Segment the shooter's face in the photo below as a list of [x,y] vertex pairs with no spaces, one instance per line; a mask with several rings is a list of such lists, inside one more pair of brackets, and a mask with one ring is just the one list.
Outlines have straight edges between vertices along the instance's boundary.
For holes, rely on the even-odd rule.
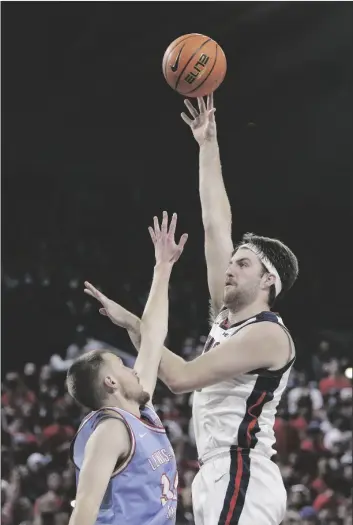
[[237,309],[240,307],[244,307],[250,304],[256,300],[262,288],[263,273],[263,268],[259,259],[251,250],[244,248],[239,248],[234,254],[231,259],[226,273],[224,293],[224,305],[229,308]]

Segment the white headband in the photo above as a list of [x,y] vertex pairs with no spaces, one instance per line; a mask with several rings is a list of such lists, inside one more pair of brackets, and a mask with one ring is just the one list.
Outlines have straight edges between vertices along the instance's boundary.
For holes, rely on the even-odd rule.
[[265,267],[267,271],[275,277],[275,284],[274,282],[276,293],[276,297],[279,295],[282,289],[282,283],[278,272],[274,265],[270,261],[261,250],[251,243],[247,243],[240,246],[239,248],[246,248],[252,251],[256,255],[258,256],[262,263]]

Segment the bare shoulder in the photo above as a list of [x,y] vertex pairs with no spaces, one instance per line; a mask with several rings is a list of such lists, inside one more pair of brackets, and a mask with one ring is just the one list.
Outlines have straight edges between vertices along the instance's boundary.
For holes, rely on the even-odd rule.
[[275,370],[281,368],[286,365],[294,353],[294,344],[289,334],[283,326],[277,323],[267,321],[263,321],[258,323],[254,323],[244,327],[239,333],[239,335],[242,339],[244,344],[248,345],[249,349],[255,346],[270,357],[271,361],[271,367],[269,368]]
[[99,450],[99,454],[109,454],[109,453],[121,455],[128,453],[131,445],[130,434],[126,424],[121,417],[117,413],[116,417],[110,417],[102,420],[90,437],[87,443],[86,452],[89,454],[95,455]]
[[[85,507],[88,505],[98,510],[110,479],[118,465],[125,461],[128,456],[131,449],[127,427],[121,418],[117,417],[112,417],[101,421],[88,440],[84,452],[84,457],[78,484],[75,511],[79,508]],[[80,523],[84,520],[76,520],[75,523]]]

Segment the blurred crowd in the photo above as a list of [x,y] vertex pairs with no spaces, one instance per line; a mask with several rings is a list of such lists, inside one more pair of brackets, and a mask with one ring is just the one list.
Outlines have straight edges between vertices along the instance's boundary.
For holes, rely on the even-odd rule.
[[[105,344],[88,338],[81,348],[76,344],[70,345],[63,357],[57,355],[51,356],[48,364],[41,366],[28,362],[21,371],[7,372],[2,384],[2,524],[7,525],[67,525],[75,496],[75,473],[69,458],[70,443],[81,420],[86,412],[76,405],[64,389],[65,372],[73,357],[81,352]],[[279,407],[276,422],[276,461],[281,471],[288,493],[288,510],[284,525],[302,523],[306,525],[348,525],[352,523],[352,382],[343,374],[348,362],[332,357],[329,343],[323,341],[316,356],[315,379],[310,381],[304,371],[293,370],[287,391]],[[193,524],[191,492],[191,483],[198,469],[197,456],[191,418],[191,395],[173,396],[162,384],[158,384],[155,397],[155,406],[165,426],[174,447],[180,471],[178,525]],[[201,352],[205,337],[197,338],[189,337],[182,344],[180,353],[187,359],[193,358]],[[128,354],[121,353],[129,363]]]

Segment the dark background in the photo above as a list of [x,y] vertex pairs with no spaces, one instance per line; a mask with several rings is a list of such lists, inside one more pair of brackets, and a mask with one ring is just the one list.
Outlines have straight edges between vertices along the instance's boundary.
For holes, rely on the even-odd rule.
[[87,278],[137,313],[141,313],[152,274],[153,252],[147,230],[153,215],[165,209],[179,212],[180,232],[189,232],[189,243],[172,279],[170,335],[171,347],[177,351],[182,338],[192,333],[207,333],[208,299],[198,187],[198,147],[179,116],[184,100],[165,83],[161,70],[162,54],[171,41],[184,33],[197,32],[211,36],[225,49],[229,71],[215,98],[224,178],[232,205],[235,241],[246,231],[278,237],[291,247],[300,261],[300,279],[279,309],[297,339],[307,341],[302,356],[323,330],[349,332],[352,327],[352,178],[352,14],[352,2],[113,2],[4,2],[2,6],[2,186],[3,362],[5,370],[28,360],[45,362],[53,352],[62,353],[74,336],[77,324],[83,323],[95,337],[126,346],[124,336],[98,315],[82,294],[82,281]]

